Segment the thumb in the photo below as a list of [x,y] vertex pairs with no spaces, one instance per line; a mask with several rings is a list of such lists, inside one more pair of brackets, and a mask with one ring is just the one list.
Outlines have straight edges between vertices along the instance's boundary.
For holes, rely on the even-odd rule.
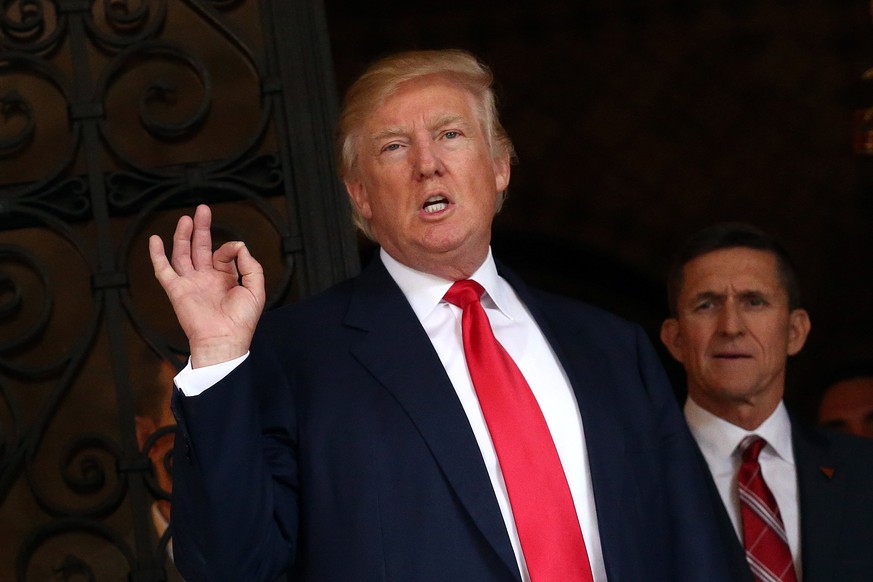
[[252,293],[259,303],[263,304],[265,300],[265,279],[263,269],[261,265],[250,253],[247,246],[243,243],[238,252],[237,259],[237,267],[242,285]]

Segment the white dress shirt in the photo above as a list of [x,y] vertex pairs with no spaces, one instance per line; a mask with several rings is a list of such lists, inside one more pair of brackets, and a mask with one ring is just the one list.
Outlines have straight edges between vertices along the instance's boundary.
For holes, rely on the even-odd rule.
[[763,478],[774,495],[781,514],[798,579],[802,579],[801,560],[799,500],[796,467],[794,459],[790,421],[784,403],[780,403],[774,412],[755,431],[748,431],[721,418],[704,409],[689,397],[685,402],[684,413],[690,429],[704,456],[726,509],[741,543],[743,539],[737,476],[741,461],[740,443],[746,436],[754,434],[766,440],[767,444],[760,452],[759,461]]
[[[540,406],[552,436],[567,479],[584,539],[595,582],[606,582],[606,577],[582,422],[575,396],[564,371],[535,321],[509,284],[499,276],[489,248],[488,258],[471,277],[486,289],[481,302],[497,338],[521,370]],[[524,582],[530,580],[512,513],[506,488],[493,445],[466,365],[461,334],[461,309],[442,300],[453,282],[409,268],[381,250],[383,264],[402,291],[425,330],[452,383],[472,428],[488,472]],[[176,376],[176,384],[186,396],[197,395],[222,378],[245,359],[247,355],[229,362],[194,370],[189,365]]]

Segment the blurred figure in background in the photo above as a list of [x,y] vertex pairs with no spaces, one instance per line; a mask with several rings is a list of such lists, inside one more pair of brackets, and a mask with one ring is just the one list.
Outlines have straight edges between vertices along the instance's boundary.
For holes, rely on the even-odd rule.
[[873,439],[873,364],[857,364],[843,369],[833,375],[826,385],[825,389],[818,408],[818,422],[820,426],[859,436]]
[[[136,411],[136,422],[137,440],[140,448],[151,460],[156,485],[168,496],[172,492],[171,455],[175,439],[175,431],[161,431],[161,435],[153,436],[164,427],[175,426],[175,420],[170,409],[170,403],[173,385],[173,378],[177,371],[171,363],[162,359],[158,365],[157,378],[142,378],[140,382],[135,381]],[[151,514],[155,528],[156,540],[160,539],[167,529],[170,517],[170,502],[168,498],[158,497],[152,505]],[[172,542],[166,548],[172,565]]]
[[[49,571],[32,574],[27,580],[44,580],[48,582],[91,580],[97,582],[121,582],[129,580],[164,580],[168,582],[184,582],[174,565],[171,539],[166,546],[166,557],[159,548],[161,539],[167,530],[170,517],[170,505],[169,496],[172,490],[172,454],[175,438],[175,421],[170,409],[170,403],[176,370],[170,362],[160,356],[149,346],[143,344],[129,351],[132,387],[135,400],[135,418],[138,447],[150,459],[153,476],[149,476],[150,481],[160,490],[150,508],[150,543],[161,571],[143,564],[139,567],[128,562],[118,547],[108,544],[95,552],[84,556],[69,555],[57,563],[46,566]],[[123,542],[136,553],[135,531],[131,530],[124,535]]]

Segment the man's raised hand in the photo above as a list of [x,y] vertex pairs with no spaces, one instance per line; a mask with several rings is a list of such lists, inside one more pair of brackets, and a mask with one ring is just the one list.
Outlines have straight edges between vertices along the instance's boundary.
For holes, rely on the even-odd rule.
[[262,266],[252,256],[243,242],[226,242],[213,253],[211,231],[211,210],[206,205],[199,205],[193,217],[184,216],[179,219],[173,238],[172,261],[168,260],[162,240],[156,234],[149,237],[149,252],[156,277],[169,298],[179,322],[189,341],[192,367],[196,368],[227,361],[245,354],[249,348],[252,336],[265,304],[265,284]]

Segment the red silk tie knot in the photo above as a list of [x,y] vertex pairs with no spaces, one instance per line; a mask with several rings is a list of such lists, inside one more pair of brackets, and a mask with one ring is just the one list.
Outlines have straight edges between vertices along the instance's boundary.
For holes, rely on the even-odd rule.
[[767,443],[764,439],[755,435],[749,435],[743,439],[739,446],[742,452],[743,463],[757,463],[760,452]]
[[446,293],[444,297],[446,301],[463,309],[472,303],[480,300],[481,296],[484,292],[484,288],[477,282],[472,280],[456,281]]

